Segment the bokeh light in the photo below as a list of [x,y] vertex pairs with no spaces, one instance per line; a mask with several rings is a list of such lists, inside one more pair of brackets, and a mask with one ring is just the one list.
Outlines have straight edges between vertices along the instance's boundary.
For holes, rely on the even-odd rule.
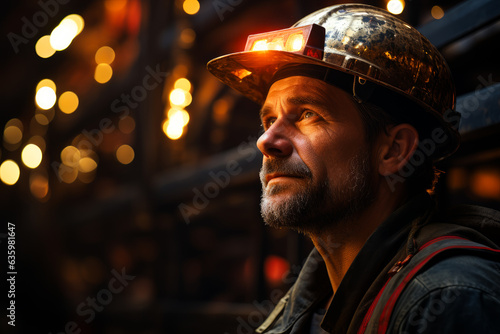
[[185,0],[183,3],[183,9],[187,14],[192,15],[196,14],[199,11],[200,7],[200,3],[196,0]]
[[49,185],[48,180],[46,176],[40,173],[39,173],[34,172],[31,176],[30,174],[30,190],[33,195],[34,196],[39,199],[43,199],[48,195],[49,189]]
[[172,123],[168,120],[166,121],[165,121],[163,126],[163,130],[167,137],[173,140],[177,140],[178,139],[182,136],[183,132],[183,127],[178,124]]
[[433,6],[431,10],[431,14],[433,18],[438,20],[444,17],[444,12],[442,8],[441,7],[436,5],[437,6]]
[[125,134],[129,134],[133,132],[135,128],[136,124],[134,119],[133,118],[129,116],[125,116],[119,120],[118,127],[121,132]]
[[19,179],[20,174],[20,170],[18,164],[12,160],[5,160],[0,166],[0,177],[1,181],[8,185],[14,185]]
[[67,166],[72,167],[77,167],[81,158],[81,152],[74,146],[67,146],[62,150],[60,155],[62,163]]
[[51,45],[50,42],[50,35],[45,35],[40,38],[37,42],[35,46],[35,50],[38,56],[42,58],[48,58],[52,56],[56,51]]
[[288,272],[290,267],[289,262],[285,259],[279,256],[274,255],[270,255],[265,258],[264,264],[264,271],[265,277],[268,282],[272,284],[279,284],[283,279],[284,275]]
[[179,35],[179,40],[182,46],[187,48],[191,46],[195,40],[196,36],[196,34],[194,30],[190,28],[186,28],[182,30],[180,36]]
[[116,156],[118,161],[123,164],[129,164],[133,161],[135,157],[135,153],[132,147],[128,145],[124,144],[119,147],[116,152]]
[[91,172],[97,168],[97,162],[91,158],[89,157],[84,157],[80,159],[78,163],[78,170],[83,173],[87,173]]
[[19,119],[15,118],[10,120],[6,123],[4,130],[3,137],[3,138],[6,143],[13,145],[17,144],[22,140],[23,136],[23,127],[22,123]]
[[84,27],[84,20],[80,15],[76,14],[71,14],[67,16],[62,20],[69,20],[73,21],[76,25],[77,26],[77,30],[76,35],[80,34]]
[[110,64],[114,61],[115,57],[115,53],[113,49],[111,47],[107,46],[102,46],[104,47],[99,48],[96,53],[95,56],[95,60],[97,64],[105,63],[106,64]]
[[38,91],[40,88],[44,87],[48,87],[52,88],[56,93],[56,86],[54,82],[50,79],[43,79],[38,83],[36,89],[34,90]]
[[50,122],[46,115],[40,113],[36,113],[34,117],[37,123],[44,126],[48,125]]
[[113,74],[113,71],[110,65],[105,63],[101,63],[96,66],[94,77],[96,81],[102,84],[108,82],[111,78]]
[[177,88],[173,90],[172,91],[169,96],[170,102],[174,105],[182,105],[185,103],[186,99],[185,91],[183,89]]
[[189,113],[185,110],[175,109],[171,108],[168,113],[168,117],[170,122],[180,126],[183,127],[187,125],[190,119]]
[[189,80],[185,78],[180,78],[176,80],[174,84],[174,88],[176,89],[178,88],[188,92],[191,90],[191,84]]
[[78,33],[78,26],[76,22],[70,19],[63,19],[59,25],[51,32],[50,37],[50,43],[53,49],[57,51],[61,51],[67,48],[71,43]]
[[59,96],[58,103],[59,108],[63,113],[68,114],[70,114],[74,112],[77,108],[79,104],[79,100],[77,95],[74,92],[70,91],[66,91]]
[[62,163],[59,167],[58,174],[58,178],[62,181],[69,184],[74,182],[77,179],[78,175],[78,169],[74,167],[70,167]]
[[36,145],[34,144],[29,144],[24,147],[24,148],[21,155],[23,163],[28,167],[33,169],[37,167],[38,167],[42,160],[43,156],[41,149]]
[[46,110],[52,108],[56,102],[57,98],[55,91],[51,87],[45,86],[37,90],[35,97],[36,104],[42,109]]
[[391,13],[395,15],[398,15],[402,13],[404,9],[405,5],[405,2],[402,0],[390,0],[387,4],[387,10]]

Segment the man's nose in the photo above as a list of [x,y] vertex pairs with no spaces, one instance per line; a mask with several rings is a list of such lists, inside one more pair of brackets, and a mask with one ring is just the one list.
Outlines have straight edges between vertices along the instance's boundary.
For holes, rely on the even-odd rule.
[[257,146],[262,153],[266,157],[285,157],[291,155],[293,151],[293,147],[292,143],[289,138],[290,136],[288,127],[291,126],[287,124],[286,120],[278,119],[261,135],[257,142]]

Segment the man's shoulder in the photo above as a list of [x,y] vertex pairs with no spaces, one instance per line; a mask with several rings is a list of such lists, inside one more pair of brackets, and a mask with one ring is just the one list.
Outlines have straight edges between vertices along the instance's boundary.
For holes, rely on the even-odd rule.
[[436,331],[445,332],[452,331],[460,333],[467,333],[474,328],[487,333],[490,327],[499,329],[500,323],[500,318],[495,315],[500,308],[500,261],[496,258],[479,254],[461,253],[439,259],[420,272],[406,285],[395,306],[390,327],[396,332],[418,332],[423,333]]
[[500,253],[496,256],[488,256],[488,254],[476,254],[464,252],[445,257],[431,264],[427,269],[416,275],[415,280],[425,290],[429,291],[449,286],[468,286],[472,287],[476,286],[485,288],[487,290],[496,285],[496,290],[491,290],[500,294],[500,290],[498,287],[500,283]]
[[400,297],[401,301],[408,297],[414,300],[418,299],[435,291],[446,289],[449,290],[462,290],[477,289],[496,296],[500,299],[500,255],[495,258],[478,254],[472,254],[462,253],[445,257],[433,263],[419,273],[408,283]]

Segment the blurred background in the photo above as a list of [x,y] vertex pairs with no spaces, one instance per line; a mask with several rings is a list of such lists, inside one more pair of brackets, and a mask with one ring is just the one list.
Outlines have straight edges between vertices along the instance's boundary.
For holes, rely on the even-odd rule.
[[[243,50],[248,35],[288,27],[310,12],[345,1],[253,0],[36,0],[4,1],[1,13],[2,31],[0,109],[0,211],[2,262],[2,282],[6,282],[8,222],[15,224],[16,269],[15,300],[18,333],[250,333],[292,283],[312,245],[297,233],[270,229],[263,225],[259,211],[260,184],[257,176],[262,157],[254,145],[259,133],[258,106],[218,82],[206,70],[206,63],[214,57]],[[444,172],[437,194],[443,207],[466,201],[500,209],[500,74],[498,54],[500,6],[493,0],[358,1],[387,9],[418,28],[443,52],[455,77],[459,99],[456,107],[464,114],[462,125],[463,145],[455,156],[439,164]],[[13,329],[2,314],[0,333],[10,333]],[[7,286],[2,294],[2,311],[8,307]]]

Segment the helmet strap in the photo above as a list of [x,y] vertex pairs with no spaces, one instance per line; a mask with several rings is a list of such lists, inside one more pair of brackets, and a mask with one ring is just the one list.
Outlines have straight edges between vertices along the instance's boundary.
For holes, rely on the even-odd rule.
[[353,82],[352,89],[353,98],[356,102],[361,103],[365,102],[371,98],[375,89],[375,86],[367,81],[367,80],[363,78],[358,76],[354,76],[353,78]]

